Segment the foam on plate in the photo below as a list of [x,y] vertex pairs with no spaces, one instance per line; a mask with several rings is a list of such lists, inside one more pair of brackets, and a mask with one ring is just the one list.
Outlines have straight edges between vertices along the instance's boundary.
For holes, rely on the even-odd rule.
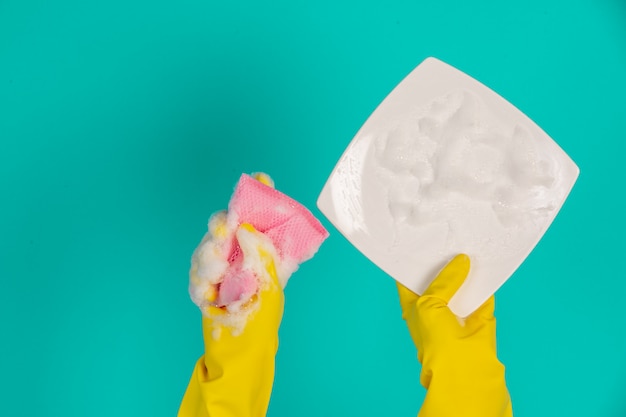
[[511,276],[540,240],[558,213],[578,177],[579,169],[565,152],[535,123],[502,97],[466,74],[434,58],[428,58],[415,68],[381,103],[358,131],[335,166],[318,198],[318,207],[350,242],[373,262],[395,279],[418,294],[424,291],[441,268],[458,253],[466,253],[471,259],[471,269],[467,279],[448,304],[455,314],[464,318],[477,308]]
[[[455,91],[432,101],[391,130],[375,137],[367,165],[375,167],[380,185],[386,190],[386,201],[396,237],[413,232],[429,223],[445,223],[446,244],[440,249],[445,256],[453,256],[456,251],[475,255],[474,260],[480,262],[486,257],[499,252],[496,247],[504,248],[509,252],[524,250],[519,239],[511,238],[518,233],[532,233],[558,206],[558,174],[556,162],[547,153],[542,152],[531,133],[523,125],[505,126],[485,106],[479,96],[468,91]],[[461,242],[456,239],[459,235],[471,237]]]

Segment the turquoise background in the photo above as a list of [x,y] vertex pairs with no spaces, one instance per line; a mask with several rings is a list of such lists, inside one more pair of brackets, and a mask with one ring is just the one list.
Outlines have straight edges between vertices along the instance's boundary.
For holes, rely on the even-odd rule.
[[[534,252],[497,294],[498,342],[517,416],[626,416],[626,335],[623,207],[626,112],[626,3],[622,0],[526,1],[277,1],[273,2],[145,1],[0,1],[0,324],[0,416],[174,416],[201,348],[200,315],[187,295],[188,263],[212,212],[224,208],[241,172],[267,171],[280,188],[321,216],[314,203],[331,169],[354,134],[387,93],[424,58],[432,55],[472,75],[514,103],[556,140],[581,168],[581,175],[563,209]],[[270,416],[414,416],[424,397],[415,350],[402,320],[393,281],[356,251],[323,217],[331,234],[314,259],[304,264],[288,285]]]

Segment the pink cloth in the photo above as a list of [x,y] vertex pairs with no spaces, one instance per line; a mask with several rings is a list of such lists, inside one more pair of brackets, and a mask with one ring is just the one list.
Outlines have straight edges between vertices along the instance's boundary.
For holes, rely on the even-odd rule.
[[[237,224],[249,223],[257,230],[270,238],[278,253],[279,258],[278,262],[288,262],[297,265],[311,258],[328,236],[328,232],[306,207],[284,194],[264,184],[248,175],[242,174],[229,203],[228,216],[236,216]],[[254,294],[258,289],[258,283],[255,277],[250,272],[241,269],[243,254],[235,238],[230,242],[229,259],[231,266],[225,275],[220,287],[217,303],[223,305],[246,298]]]

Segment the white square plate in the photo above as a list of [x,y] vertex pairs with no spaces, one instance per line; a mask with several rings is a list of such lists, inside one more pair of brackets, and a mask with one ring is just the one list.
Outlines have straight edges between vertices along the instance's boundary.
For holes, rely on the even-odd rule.
[[325,184],[317,203],[321,211],[354,246],[389,275],[420,295],[443,266],[457,253],[468,253],[472,262],[470,275],[448,305],[458,316],[465,317],[475,310],[509,278],[533,249],[554,219],[578,177],[579,169],[563,150],[529,118],[500,96],[471,77],[434,58],[428,58],[412,71],[384,100],[363,125],[345,151]]

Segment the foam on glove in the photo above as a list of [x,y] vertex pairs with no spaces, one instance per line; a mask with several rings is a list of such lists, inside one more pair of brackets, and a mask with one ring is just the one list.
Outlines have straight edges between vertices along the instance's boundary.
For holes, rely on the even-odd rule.
[[[257,174],[253,177],[243,173],[236,186],[226,211],[220,211],[211,216],[207,232],[192,256],[189,291],[193,301],[205,315],[209,315],[210,307],[220,307],[233,315],[248,312],[251,298],[269,281],[266,269],[258,255],[259,247],[272,256],[280,284],[283,288],[301,263],[313,257],[322,243],[328,236],[328,232],[306,207],[272,187],[271,178],[265,174]],[[250,224],[258,233],[254,233],[242,225]]]

